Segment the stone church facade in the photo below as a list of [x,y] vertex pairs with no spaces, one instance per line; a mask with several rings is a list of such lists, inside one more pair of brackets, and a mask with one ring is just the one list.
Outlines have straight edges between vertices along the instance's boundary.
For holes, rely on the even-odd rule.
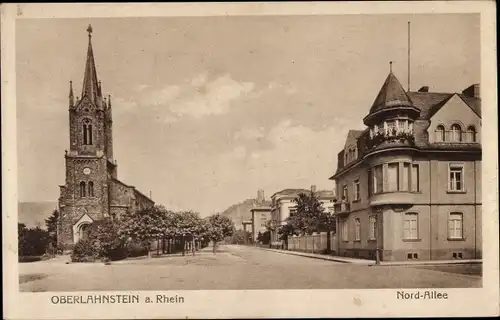
[[90,25],[87,30],[88,34],[88,48],[81,97],[74,97],[72,82],[70,82],[69,103],[69,130],[70,146],[65,155],[66,179],[65,184],[60,186],[59,208],[60,214],[59,223],[58,244],[65,249],[69,249],[80,239],[85,236],[85,229],[94,221],[109,217],[117,220],[121,215],[154,206],[154,202],[134,187],[126,184],[118,179],[117,170],[117,162],[113,159],[112,111],[111,96],[104,96],[100,80],[98,81],[91,40],[92,34],[92,29]]

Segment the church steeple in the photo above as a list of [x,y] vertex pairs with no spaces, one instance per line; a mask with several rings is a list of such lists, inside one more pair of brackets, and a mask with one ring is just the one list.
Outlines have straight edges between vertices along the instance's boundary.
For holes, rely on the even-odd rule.
[[87,29],[89,39],[88,42],[88,48],[85,69],[83,82],[82,95],[82,100],[86,95],[93,103],[97,102],[97,98],[99,95],[99,91],[100,91],[95,64],[93,52],[91,39],[92,35],[92,28],[90,24]]

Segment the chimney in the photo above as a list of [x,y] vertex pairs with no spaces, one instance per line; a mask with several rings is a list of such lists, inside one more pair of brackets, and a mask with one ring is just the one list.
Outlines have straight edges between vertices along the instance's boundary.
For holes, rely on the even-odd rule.
[[263,204],[265,200],[264,195],[264,190],[258,190],[257,195],[257,203],[259,204]]
[[316,192],[316,185],[311,185],[311,192],[314,193]]
[[462,91],[462,94],[467,96],[470,97],[476,98],[480,98],[480,85],[478,84],[474,84],[470,86]]
[[423,86],[417,91],[420,92],[429,92],[429,87],[427,86]]

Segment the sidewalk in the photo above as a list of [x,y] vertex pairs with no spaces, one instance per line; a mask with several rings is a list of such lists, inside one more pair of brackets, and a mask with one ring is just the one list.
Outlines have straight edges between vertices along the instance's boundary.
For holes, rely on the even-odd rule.
[[414,261],[381,261],[379,265],[377,265],[375,260],[359,259],[346,257],[334,256],[323,254],[308,253],[302,252],[268,248],[256,247],[265,250],[285,254],[294,255],[337,262],[347,263],[361,265],[374,266],[413,266],[436,265],[464,264],[481,264],[483,260],[479,259],[448,260],[436,260]]
[[265,248],[259,247],[255,247],[260,249],[283,254],[302,256],[305,257],[325,260],[338,262],[355,264],[362,265],[370,265],[375,264],[375,261],[373,260],[360,259],[344,257],[335,256],[323,254],[308,253],[302,252],[285,250]]
[[467,264],[482,264],[482,259],[463,259],[459,260],[440,260],[408,261],[381,261],[380,266],[410,266],[414,265],[417,266],[430,265],[434,265]]

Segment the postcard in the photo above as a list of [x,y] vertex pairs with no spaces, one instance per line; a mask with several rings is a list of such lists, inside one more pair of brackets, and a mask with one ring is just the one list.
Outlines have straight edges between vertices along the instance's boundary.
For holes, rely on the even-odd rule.
[[382,2],[306,2],[70,4],[2,4],[2,163],[4,319],[210,318],[484,316],[499,316],[498,245],[498,151],[495,5],[490,1]]

